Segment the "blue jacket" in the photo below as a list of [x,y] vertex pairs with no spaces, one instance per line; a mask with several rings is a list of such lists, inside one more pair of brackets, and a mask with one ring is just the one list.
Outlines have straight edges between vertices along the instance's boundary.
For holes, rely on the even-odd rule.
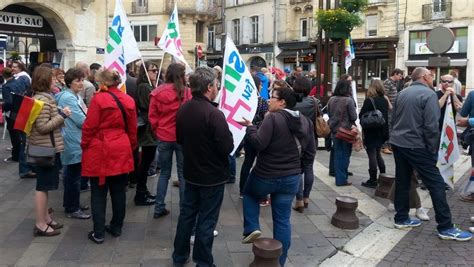
[[471,91],[468,95],[466,100],[463,105],[460,114],[463,118],[464,117],[474,118],[474,91]]
[[74,93],[71,89],[68,88],[64,91],[59,93],[55,96],[56,100],[59,107],[63,108],[67,106],[71,109],[71,116],[65,119],[65,128],[62,129],[62,131],[64,142],[64,152],[61,153],[61,160],[63,165],[69,165],[79,163],[81,162],[82,150],[80,145],[82,136],[82,128],[86,115],[84,111],[81,106],[81,102],[85,106],[81,97]]
[[261,88],[260,95],[263,99],[267,100],[270,98],[269,95],[269,81],[265,74],[261,72],[257,72],[255,75],[260,79],[261,83]]
[[24,93],[23,87],[22,83],[15,79],[11,79],[5,83],[1,88],[2,88],[2,95],[4,103],[3,108],[3,112],[11,111],[12,107],[12,98],[11,93],[19,94],[23,95]]

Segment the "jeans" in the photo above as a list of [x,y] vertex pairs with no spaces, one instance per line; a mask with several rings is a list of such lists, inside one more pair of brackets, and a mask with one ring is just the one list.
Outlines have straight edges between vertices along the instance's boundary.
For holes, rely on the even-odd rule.
[[335,174],[334,161],[335,151],[334,153],[335,145],[333,142],[330,152],[329,169],[329,173],[333,175]]
[[244,187],[248,177],[257,155],[257,152],[250,143],[251,142],[244,142],[245,155],[243,164],[242,165],[240,175],[239,189],[241,194],[243,194]]
[[20,142],[19,159],[18,157],[19,163],[19,176],[22,177],[26,175],[31,172],[33,168],[26,162],[26,142],[27,138],[25,133],[21,132],[22,133],[19,133],[20,138]]
[[380,173],[385,173],[386,170],[384,161],[381,154],[381,147],[369,147],[371,148],[366,148],[366,152],[368,156],[369,162],[369,170],[374,170],[376,171],[378,166]]
[[334,156],[334,164],[336,183],[337,186],[343,185],[347,183],[348,175],[348,167],[350,162],[350,158],[352,150],[352,144],[344,141],[338,138],[333,138]]
[[229,182],[235,182],[236,178],[236,158],[235,154],[231,156],[231,155],[228,156],[229,162],[230,171],[230,175]]
[[298,191],[296,195],[296,199],[299,200],[303,200],[303,198],[309,198],[310,193],[313,185],[314,179],[313,164],[303,164],[303,170],[304,178],[301,182],[300,180]]
[[156,173],[157,168],[158,169],[161,169],[159,161],[159,154],[157,146],[155,146],[156,149],[154,158],[150,165],[149,170],[148,168],[148,173]]
[[110,194],[112,206],[112,217],[110,224],[111,229],[116,232],[121,232],[126,211],[126,195],[125,190],[128,180],[128,174],[121,174],[123,175],[112,176],[108,176],[104,185],[100,186],[99,183],[99,179],[95,177],[90,178],[91,190],[91,208],[93,223],[93,228],[95,237],[100,238],[104,238],[106,213],[107,195],[110,190]]
[[433,154],[424,149],[408,148],[404,148],[392,145],[396,167],[396,175],[395,199],[394,203],[396,212],[394,219],[395,222],[403,222],[409,218],[409,195],[413,170],[415,169],[429,191],[435,212],[435,218],[438,225],[437,228],[440,231],[451,228],[452,226],[450,209],[446,198],[445,183],[436,165],[438,157],[437,153]]
[[284,266],[287,257],[287,253],[291,243],[291,226],[290,221],[292,201],[297,192],[300,181],[300,174],[281,177],[267,178],[260,177],[252,171],[249,176],[244,191],[243,203],[244,223],[244,234],[248,234],[256,230],[260,230],[259,218],[260,208],[259,201],[264,198],[269,194],[271,195],[271,200],[273,227],[273,234],[274,238],[282,243],[282,254],[279,260],[281,266]]
[[80,210],[80,198],[81,176],[81,162],[78,163],[64,166],[63,183],[64,189],[63,202],[63,206],[66,213],[71,213]]
[[178,177],[180,184],[179,190],[180,200],[180,207],[181,207],[184,191],[184,185],[185,183],[183,173],[183,161],[182,146],[174,142],[166,142],[160,141],[158,146],[159,154],[159,160],[161,165],[161,169],[159,179],[157,185],[155,204],[155,213],[160,213],[164,211],[165,207],[165,198],[167,193],[168,183],[171,176],[172,168],[173,152],[176,152],[176,161],[177,167]]
[[186,182],[184,196],[177,226],[176,234],[174,242],[174,251],[172,256],[174,264],[184,264],[188,258],[190,253],[190,239],[194,225],[196,225],[195,240],[193,250],[193,260],[197,266],[213,266],[212,248],[214,239],[213,231],[214,231],[217,223],[224,194],[225,184],[213,186],[199,186],[187,183]]
[[136,179],[137,184],[136,191],[139,192],[144,192],[148,191],[147,184],[148,170],[151,163],[154,159],[156,152],[156,146],[145,146],[141,148],[143,149],[142,150],[141,158]]

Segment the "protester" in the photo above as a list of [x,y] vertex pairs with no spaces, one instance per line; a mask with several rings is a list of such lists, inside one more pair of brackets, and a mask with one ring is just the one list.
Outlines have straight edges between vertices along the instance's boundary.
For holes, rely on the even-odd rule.
[[[121,84],[121,79],[118,72],[104,69],[98,76],[101,92],[92,98],[86,118],[83,125],[81,147],[83,151],[82,158],[82,176],[90,178],[91,190],[91,204],[93,223],[93,230],[88,235],[89,239],[95,243],[100,244],[104,242],[105,231],[114,236],[120,236],[125,215],[127,175],[134,167],[132,150],[137,147],[137,121],[135,104],[132,98],[119,90],[117,86]],[[105,225],[107,194],[108,190],[110,192],[112,207],[112,218],[109,225]]]
[[359,119],[367,112],[375,110],[379,110],[383,114],[384,124],[379,127],[363,128],[363,140],[369,162],[369,180],[362,182],[362,186],[372,188],[376,188],[377,184],[377,167],[381,174],[385,174],[386,170],[385,163],[381,154],[381,147],[388,139],[388,112],[392,107],[388,99],[384,94],[384,86],[382,81],[378,80],[372,80],[367,92],[367,96],[359,113]]
[[272,200],[273,228],[274,238],[282,243],[282,253],[279,259],[280,266],[284,266],[291,241],[291,225],[290,221],[292,201],[298,191],[302,163],[314,157],[315,153],[314,136],[313,125],[308,119],[297,111],[292,110],[297,102],[302,98],[290,88],[286,87],[273,90],[269,105],[269,113],[265,117],[259,129],[249,121],[245,120],[241,124],[247,127],[248,139],[258,152],[256,165],[252,170],[245,185],[243,201],[244,222],[243,243],[253,243],[261,234],[259,220],[259,200],[270,194]]
[[136,179],[137,184],[134,201],[137,206],[144,206],[153,205],[155,202],[155,197],[149,191],[147,187],[147,179],[149,167],[155,157],[157,146],[157,141],[148,117],[150,102],[150,95],[153,90],[157,77],[158,68],[154,63],[147,61],[144,65],[142,64],[139,71],[137,79],[137,87],[135,99],[138,115],[138,144],[141,149],[141,157]]
[[31,88],[34,93],[33,99],[45,102],[42,109],[32,127],[31,132],[28,138],[28,144],[32,145],[55,148],[56,154],[53,166],[35,166],[35,170],[37,174],[35,199],[36,223],[34,229],[34,236],[52,236],[60,234],[59,230],[63,225],[55,221],[48,212],[48,191],[58,190],[59,178],[59,172],[61,165],[60,158],[60,154],[64,149],[64,144],[60,129],[63,125],[65,119],[72,115],[69,107],[64,107],[60,112],[56,107],[56,102],[54,98],[51,94],[54,87],[53,80],[53,74],[51,69],[39,66],[34,70]]
[[182,146],[184,158],[184,180],[180,183],[185,184],[174,244],[173,261],[175,265],[184,265],[190,257],[190,238],[195,224],[196,232],[192,259],[199,266],[215,266],[212,254],[212,248],[214,237],[213,232],[217,223],[224,194],[224,188],[230,174],[228,156],[233,149],[233,138],[223,113],[217,109],[217,104],[212,102],[218,94],[218,83],[212,69],[205,67],[198,67],[189,78],[193,98],[182,106],[177,115],[176,122],[176,139],[178,144]]
[[452,106],[453,117],[455,118],[458,111],[460,111],[462,107],[462,100],[463,102],[462,96],[456,94],[454,87],[453,89],[454,83],[454,77],[449,74],[441,76],[440,85],[440,90],[436,91],[436,94],[438,98],[438,103],[441,110],[439,121],[439,127],[440,133],[443,126],[446,109],[447,103],[447,98],[450,97]]
[[[453,84],[450,85],[454,88],[454,93],[457,95],[461,95],[462,93],[462,83],[459,81],[458,76],[458,72],[456,70],[452,70],[448,73],[453,77]],[[443,78],[442,76],[441,78]]]
[[2,75],[6,82],[2,87],[3,112],[5,116],[7,124],[7,129],[9,133],[10,138],[12,147],[11,156],[3,160],[7,163],[13,162],[17,162],[19,161],[21,142],[20,131],[13,129],[14,123],[14,114],[11,113],[13,108],[12,93],[18,94],[22,94],[23,90],[22,86],[19,81],[14,78],[14,74],[11,68],[6,67],[3,71]]
[[84,75],[82,71],[76,68],[72,68],[67,71],[65,77],[65,90],[56,95],[56,100],[60,108],[69,107],[73,113],[65,122],[65,128],[63,128],[62,133],[64,140],[64,151],[61,155],[61,162],[64,167],[63,180],[64,190],[63,205],[67,218],[88,219],[92,216],[87,214],[81,209],[80,200],[81,170],[81,162],[82,150],[80,145],[82,134],[82,128],[86,115],[85,104],[82,99],[78,94],[83,88]]
[[[398,91],[400,81],[404,79],[403,76],[403,71],[397,68],[395,68],[391,73],[389,78],[384,81],[384,88],[385,94],[389,99],[392,106],[393,106],[396,98],[397,98],[399,89]],[[392,154],[392,150],[389,143],[387,141],[382,148],[382,153],[387,154]],[[389,125],[391,125],[390,123],[392,115],[392,111],[388,111],[388,121]],[[389,136],[390,134],[390,126],[389,128]]]
[[[317,109],[316,108],[319,104],[319,100],[313,97],[309,97],[308,95],[311,90],[311,81],[304,77],[298,77],[295,81],[293,88],[294,92],[302,95],[302,101],[295,104],[294,110],[298,111],[309,119],[313,123],[315,122]],[[313,184],[314,180],[313,164],[314,160],[314,155],[312,158],[308,158],[304,161],[302,161],[303,180],[300,182],[298,191],[296,195],[296,201],[295,205],[293,209],[303,214],[304,209],[308,207],[309,203],[309,198]],[[316,146],[316,138],[308,141],[313,143],[313,145]],[[314,124],[313,127],[314,130]]]
[[410,87],[401,91],[396,100],[393,111],[392,128],[390,140],[394,154],[396,166],[395,208],[396,212],[394,219],[394,226],[400,229],[421,226],[420,220],[409,218],[409,204],[410,178],[414,169],[418,172],[423,182],[429,190],[434,209],[437,224],[438,236],[443,239],[462,241],[471,240],[472,234],[462,231],[451,223],[450,207],[447,202],[445,188],[445,183],[436,165],[437,164],[440,134],[438,125],[440,114],[440,110],[436,95],[432,89],[433,85],[433,76],[429,70],[420,66],[412,72],[413,82]]
[[56,94],[60,93],[61,92],[66,89],[65,80],[65,71],[60,68],[53,68],[53,70],[54,88],[53,93]]
[[[240,197],[243,198],[243,191],[248,177],[251,169],[253,167],[255,160],[257,156],[257,152],[248,139],[250,135],[246,134],[244,137],[244,149],[245,151],[244,160],[242,164],[240,175],[239,188]],[[252,124],[259,127],[265,116],[268,111],[268,101],[264,100],[259,94],[258,98],[257,111],[253,120]],[[261,86],[260,79],[254,75],[252,75],[256,87],[260,92]]]
[[173,152],[176,152],[176,158],[178,177],[180,184],[180,203],[182,202],[184,189],[183,174],[183,154],[181,145],[176,142],[176,115],[179,108],[191,98],[190,90],[186,87],[185,74],[185,66],[178,63],[173,63],[168,66],[165,77],[165,83],[152,91],[151,96],[149,110],[149,120],[152,128],[159,141],[158,147],[161,169],[157,187],[157,193],[155,203],[154,218],[159,218],[169,214],[169,210],[165,209],[165,199],[167,192],[168,182],[171,176],[172,166]]
[[293,87],[294,81],[297,79],[295,78],[302,77],[303,75],[303,70],[301,66],[294,65],[294,71],[292,72],[290,76],[287,77],[285,81],[289,86]]
[[95,76],[96,78],[97,73],[101,70],[102,66],[100,64],[96,63],[92,63],[89,68],[90,69],[90,73],[88,77],[86,77],[92,84],[97,92],[98,88],[99,90],[99,83],[97,82]]
[[328,123],[331,129],[331,137],[333,141],[334,161],[334,171],[337,186],[345,186],[353,184],[348,181],[348,167],[350,163],[350,158],[352,151],[352,144],[342,139],[336,138],[337,129],[341,127],[349,130],[355,126],[355,122],[357,118],[357,114],[354,101],[351,95],[351,90],[352,92],[350,81],[346,80],[339,80],[334,91],[334,95],[328,100],[328,111],[329,119]]

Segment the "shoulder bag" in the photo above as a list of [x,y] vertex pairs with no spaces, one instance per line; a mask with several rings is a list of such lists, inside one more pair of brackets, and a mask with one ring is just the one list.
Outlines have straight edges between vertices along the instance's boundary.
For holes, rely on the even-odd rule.
[[337,131],[335,137],[349,143],[353,144],[358,141],[359,134],[358,130],[356,128],[346,129],[345,128],[340,126],[342,122],[343,118],[343,112],[341,112],[341,118],[340,116],[339,126],[337,129]]
[[328,124],[324,119],[322,115],[322,113],[317,100],[314,96],[313,98],[314,102],[315,117],[315,121],[314,125],[315,129],[314,128],[316,137],[320,137],[324,138],[327,137],[330,133],[331,132],[330,128]]
[[385,124],[385,120],[381,111],[376,108],[373,98],[369,98],[372,104],[373,108],[373,110],[365,112],[365,113],[361,115],[360,122],[361,126],[366,129],[376,128],[380,128],[384,126]]
[[32,166],[41,167],[50,167],[54,166],[56,153],[54,136],[54,131],[50,132],[50,137],[53,147],[47,147],[29,144],[28,143],[27,149],[26,162]]

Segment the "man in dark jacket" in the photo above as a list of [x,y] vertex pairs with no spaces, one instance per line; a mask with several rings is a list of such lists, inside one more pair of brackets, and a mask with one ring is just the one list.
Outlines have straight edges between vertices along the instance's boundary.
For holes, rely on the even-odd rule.
[[13,103],[12,102],[12,97],[11,93],[22,94],[23,89],[22,85],[19,81],[15,79],[12,69],[7,67],[3,71],[3,76],[6,82],[2,87],[3,107],[3,111],[6,116],[7,127],[10,137],[12,148],[12,156],[4,160],[6,162],[18,162],[19,160],[20,147],[21,143],[20,132],[13,129],[14,122],[13,117],[11,113]]
[[174,243],[173,261],[176,266],[184,265],[188,261],[190,250],[190,240],[193,226],[196,225],[196,229],[193,253],[193,261],[199,266],[213,266],[212,246],[214,238],[213,233],[218,219],[223,197],[225,184],[228,180],[230,175],[228,156],[233,151],[233,138],[223,114],[212,101],[217,96],[218,90],[216,77],[212,69],[205,67],[199,67],[189,78],[193,98],[182,106],[177,114],[176,125],[177,142],[182,145],[184,161],[184,168],[185,190]]

